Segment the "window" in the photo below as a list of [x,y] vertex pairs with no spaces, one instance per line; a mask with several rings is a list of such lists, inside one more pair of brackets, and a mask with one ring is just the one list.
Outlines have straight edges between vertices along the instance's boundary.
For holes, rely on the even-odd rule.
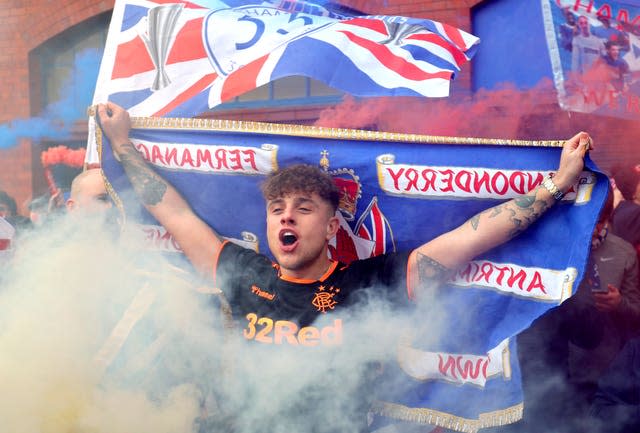
[[219,110],[243,108],[259,108],[272,107],[295,106],[314,104],[330,104],[338,102],[342,99],[343,92],[334,89],[319,81],[305,77],[297,76],[293,76],[280,79],[264,85],[237,97],[232,101],[222,104],[213,110]]
[[77,115],[78,119],[86,119],[86,108],[91,104],[100,63],[105,44],[109,20],[112,13],[107,12],[87,20],[73,27],[50,39],[31,52],[31,71],[34,78],[33,85],[36,97],[32,104],[32,114],[39,115],[53,107],[61,111],[60,115],[67,120],[71,120],[69,116]]

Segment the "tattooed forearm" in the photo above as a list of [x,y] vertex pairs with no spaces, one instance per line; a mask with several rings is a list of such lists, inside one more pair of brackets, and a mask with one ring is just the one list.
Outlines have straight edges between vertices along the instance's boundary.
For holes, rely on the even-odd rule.
[[481,216],[488,213],[488,218],[493,218],[502,213],[504,204],[502,204],[486,210],[475,215],[468,220],[474,230],[477,230],[479,225]]
[[500,217],[504,219],[508,222],[508,237],[511,238],[516,236],[526,229],[542,215],[550,206],[549,200],[537,198],[539,187],[527,194],[516,198],[507,202],[486,210],[469,219],[469,223],[475,232],[479,229],[480,224],[494,224],[486,220]]
[[514,226],[510,233],[510,237],[515,237],[540,218],[549,207],[549,204],[543,200],[536,200],[530,207],[521,209],[524,211],[519,213],[515,212],[511,219]]
[[513,201],[515,205],[516,205],[520,208],[524,209],[529,208],[535,203],[535,199],[536,199],[535,195],[525,195],[517,197],[513,200]]
[[119,156],[121,163],[125,170],[136,192],[144,205],[153,206],[161,202],[167,190],[167,183],[151,169],[144,160],[138,151],[131,146],[124,146]]
[[448,278],[451,272],[449,269],[435,260],[417,251],[417,266],[420,284],[422,285],[427,284],[433,286],[439,286],[444,280]]

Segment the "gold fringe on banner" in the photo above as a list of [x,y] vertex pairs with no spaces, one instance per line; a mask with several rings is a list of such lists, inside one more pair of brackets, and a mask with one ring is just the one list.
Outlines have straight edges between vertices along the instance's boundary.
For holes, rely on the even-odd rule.
[[265,134],[317,138],[368,141],[384,141],[432,144],[491,145],[524,146],[547,147],[561,147],[565,140],[522,140],[487,138],[433,136],[414,134],[324,127],[286,124],[280,124],[246,121],[194,118],[131,117],[132,129],[171,129],[226,132],[237,132],[253,134]]
[[482,428],[501,426],[513,423],[521,419],[523,414],[523,405],[522,403],[500,410],[480,414],[478,419],[469,419],[456,416],[447,413],[425,408],[413,408],[398,404],[388,402],[376,401],[372,409],[373,413],[400,421],[410,422],[436,426],[463,433],[475,433]]

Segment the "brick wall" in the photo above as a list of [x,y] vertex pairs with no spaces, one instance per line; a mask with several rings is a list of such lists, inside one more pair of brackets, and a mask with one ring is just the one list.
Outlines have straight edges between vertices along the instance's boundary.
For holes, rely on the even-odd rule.
[[[29,118],[31,103],[29,64],[29,52],[50,38],[70,27],[102,12],[112,9],[114,0],[23,0],[18,2],[11,0],[0,1],[0,79],[0,125],[15,119]],[[12,147],[6,150],[0,149],[0,189],[4,189],[15,198],[23,214],[26,210],[23,205],[32,197],[32,158],[37,164],[37,155],[32,155],[32,143],[21,139],[19,143],[10,142],[2,144]]]
[[6,150],[0,150],[0,190],[5,190],[16,200],[18,207],[22,209],[21,214],[24,210],[23,203],[31,197],[31,143],[27,140],[20,140],[20,143]]

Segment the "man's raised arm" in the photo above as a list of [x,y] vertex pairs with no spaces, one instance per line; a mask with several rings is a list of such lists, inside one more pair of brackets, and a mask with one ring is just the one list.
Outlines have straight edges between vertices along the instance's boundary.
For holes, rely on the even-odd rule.
[[584,157],[591,144],[591,139],[587,133],[581,132],[565,142],[561,155],[559,167],[551,183],[547,183],[548,187],[541,185],[526,194],[481,212],[473,217],[457,228],[445,233],[414,250],[410,256],[411,269],[414,269],[421,282],[431,281],[437,283],[445,279],[449,273],[484,252],[509,240],[525,230],[551,207],[557,200],[552,193],[556,187],[560,194],[566,192],[577,180],[584,166]]
[[175,239],[195,268],[203,275],[210,276],[217,256],[220,250],[222,243],[217,233],[195,214],[189,205],[175,189],[152,169],[133,146],[129,138],[129,133],[131,125],[129,115],[127,111],[115,104],[109,102],[105,104],[99,104],[97,110],[101,126],[104,132],[109,139],[115,156],[120,162],[142,204]]

